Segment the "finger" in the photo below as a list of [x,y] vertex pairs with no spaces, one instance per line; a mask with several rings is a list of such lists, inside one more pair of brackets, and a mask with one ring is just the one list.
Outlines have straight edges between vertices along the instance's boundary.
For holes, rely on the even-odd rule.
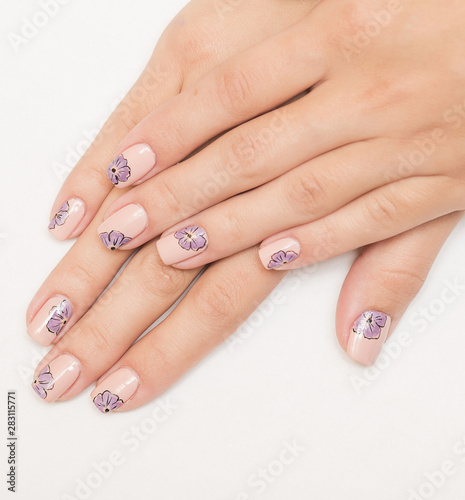
[[[132,128],[137,123],[151,111],[180,91],[182,77],[180,69],[175,59],[170,56],[161,43],[155,50],[148,65],[134,85],[106,122],[88,150],[69,174],[58,194],[52,208],[49,230],[56,237],[61,240],[78,236],[90,222],[95,215],[111,188],[103,166],[108,165],[114,156],[118,144]],[[138,156],[147,158],[147,152],[141,151]]]
[[458,212],[440,218],[387,240],[373,244],[366,248],[352,266],[343,285],[339,299],[336,318],[338,340],[344,350],[357,362],[367,365],[374,364],[385,342],[392,332],[410,303],[420,290],[439,251],[463,214]]
[[158,257],[154,242],[150,242],[133,258],[115,282],[93,306],[69,331],[66,336],[56,344],[39,365],[35,373],[33,388],[46,402],[52,402],[63,396],[67,399],[79,393],[115,363],[141,334],[176,301],[199,271],[180,271],[164,267]]
[[[335,99],[332,86],[322,85],[309,95],[233,130],[191,158],[126,193],[109,208],[105,222],[99,229],[99,234],[115,230],[132,238],[127,241],[125,248],[135,248],[178,222],[182,218],[199,212],[239,193],[245,192],[277,177],[312,158],[345,144],[349,144],[367,138],[365,127],[345,127],[352,111],[340,101],[347,98],[340,93]],[[125,214],[126,206],[138,205],[142,217],[147,217],[148,224],[131,227],[132,212]],[[378,159],[382,160],[381,151],[393,157],[385,145],[379,147]],[[381,161],[373,169],[373,175],[381,170]],[[355,175],[351,184],[358,184],[357,192],[363,184],[355,182]],[[340,164],[342,156],[338,153],[338,160]],[[354,154],[351,159],[360,161]],[[384,177],[378,176],[379,182]]]
[[[196,149],[221,133],[252,118],[271,110],[291,99],[321,80],[325,73],[325,58],[319,38],[318,27],[311,32],[305,19],[219,65],[197,82],[184,90],[178,95],[146,117],[125,137],[118,148],[119,153],[107,171],[110,180],[118,187],[126,187],[136,182],[143,181],[180,161]],[[282,82],[283,74],[291,74],[292,78],[287,79],[285,86]],[[156,163],[145,160],[150,153],[156,158]]]
[[[286,269],[296,268],[333,257],[354,249],[391,237],[454,211],[463,210],[463,202],[460,192],[463,188],[459,182],[450,178],[441,176],[413,177],[398,181],[373,191],[357,199],[333,213],[316,221],[284,231],[265,240],[261,245],[259,255],[263,265],[269,269],[282,269],[281,265],[285,264]],[[295,253],[290,262],[286,255],[287,250]],[[201,259],[197,259],[191,261],[193,265]]]
[[132,346],[107,374],[98,381],[96,387],[92,392],[91,397],[98,409],[103,412],[114,409],[130,410],[148,402],[173,385],[176,381],[237,329],[244,320],[266,297],[279,282],[281,278],[273,278],[282,273],[268,273],[260,267],[256,257],[256,250],[251,249],[210,266],[194,285],[187,295],[171,315],[151,332]]
[[[336,210],[363,194],[383,184],[385,180],[383,173],[387,166],[395,165],[396,159],[392,152],[392,142],[379,140],[368,143],[360,142],[338,149],[307,162],[274,180],[251,191],[230,199],[183,222],[163,234],[158,244],[161,257],[166,264],[187,268],[195,261],[212,261],[241,249],[252,246],[280,230],[318,219]],[[188,239],[190,227],[206,228],[205,234],[203,229],[197,229],[195,233],[203,234],[209,244],[197,248],[184,239],[177,238],[185,232]]]
[[94,220],[50,274],[32,299],[26,314],[27,332],[34,340],[45,346],[54,343],[69,330],[97,299],[113,278],[118,270],[130,256],[131,252],[123,252],[114,253],[108,256],[108,251],[95,243],[95,233],[98,225],[107,206],[115,199],[118,194],[116,190],[111,193]]

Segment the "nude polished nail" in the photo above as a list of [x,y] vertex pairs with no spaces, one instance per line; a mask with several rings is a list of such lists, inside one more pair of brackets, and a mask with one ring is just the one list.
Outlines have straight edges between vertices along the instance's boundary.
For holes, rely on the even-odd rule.
[[99,384],[95,388],[91,394],[92,400],[97,409],[103,413],[107,413],[117,409],[129,400],[135,393],[139,385],[139,378],[135,372],[128,368],[120,368],[109,375]]
[[147,144],[135,144],[125,150],[113,160],[111,164],[107,168],[108,177],[115,186],[122,188],[132,185],[149,173],[156,165],[156,155]]
[[98,231],[99,236],[103,244],[110,250],[115,250],[126,244],[145,230],[148,223],[148,217],[145,211],[140,205],[134,204],[130,204],[120,209],[109,217],[99,226]]
[[267,269],[277,269],[297,259],[300,254],[300,245],[298,241],[292,238],[281,238],[260,248],[259,253],[259,257],[263,265]]
[[382,312],[371,310],[367,310],[357,318],[350,333],[347,349],[347,353],[356,361],[364,365],[370,366],[375,363],[380,353],[388,334],[391,323],[391,317]]
[[206,231],[202,228],[198,226],[189,226],[159,239],[157,243],[157,247],[160,257],[165,265],[172,265],[186,260],[205,251],[208,245],[208,239]]
[[85,205],[83,201],[78,198],[71,198],[70,200],[66,201],[54,215],[51,220],[48,227],[51,234],[60,240],[66,240],[74,231],[84,216],[85,212]]
[[73,356],[65,354],[57,357],[39,372],[34,375],[34,379],[32,383],[32,387],[37,394],[44,400],[48,402],[54,402],[68,390],[78,377],[80,372],[80,362]]
[[65,328],[71,317],[73,308],[69,299],[61,295],[57,295],[47,300],[35,316],[27,329],[28,335],[40,344],[44,346],[49,346],[64,332]]

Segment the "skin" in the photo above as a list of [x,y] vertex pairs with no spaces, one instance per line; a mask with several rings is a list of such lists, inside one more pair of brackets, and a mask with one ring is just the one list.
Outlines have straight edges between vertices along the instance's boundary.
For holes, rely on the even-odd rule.
[[[199,226],[207,230],[209,244],[206,251],[176,265],[180,269],[195,268],[263,242],[263,246],[280,238],[290,237],[300,242],[302,254],[286,268],[296,268],[396,235],[434,219],[465,208],[465,178],[463,150],[465,105],[465,73],[461,51],[464,41],[465,6],[460,2],[445,6],[435,1],[413,1],[388,11],[384,0],[324,0],[295,24],[224,61],[139,122],[117,146],[118,153],[136,143],[148,143],[158,156],[157,173],[109,206],[105,218],[129,204],[138,204],[146,211],[149,221],[147,228],[125,246],[130,250],[162,233],[162,237],[189,226]],[[379,32],[362,49],[353,44],[377,21],[380,12],[387,12],[391,20],[384,28],[378,21]],[[174,166],[195,149],[223,132],[222,136],[199,153]],[[313,91],[279,109],[275,108],[311,87]],[[207,195],[204,186],[213,183],[216,193]],[[222,173],[228,180],[222,184],[218,180]]]
[[[37,372],[62,353],[73,354],[81,363],[81,375],[60,400],[70,399],[84,390],[94,381],[123,366],[132,368],[140,377],[140,385],[135,395],[116,412],[138,407],[161,394],[236,329],[286,274],[266,271],[259,261],[255,246],[211,264],[170,316],[132,346],[134,341],[178,299],[199,272],[199,268],[182,270],[164,265],[156,251],[156,239],[145,243],[101,299],[96,300],[132,252],[124,249],[111,253],[98,242],[96,230],[111,206],[140,188],[149,186],[149,182],[126,192],[111,188],[102,165],[107,165],[118,150],[118,145],[135,125],[165,107],[178,93],[197,88],[203,77],[233,56],[305,18],[315,2],[267,2],[247,3],[222,20],[207,1],[193,1],[172,22],[162,37],[144,73],[104,127],[94,144],[75,168],[61,190],[54,211],[61,205],[60,200],[76,196],[86,200],[87,213],[74,235],[83,232],[73,247],[52,272],[31,302],[27,314],[28,324],[49,296],[60,293],[69,297],[75,309],[67,332],[38,365]],[[376,307],[392,316],[394,325],[398,322],[409,303],[418,292],[440,248],[460,218],[460,213],[452,213],[365,248],[352,267],[342,288],[337,313],[337,336],[342,347],[346,348],[348,334],[355,318],[368,307]],[[167,75],[152,86],[141,85],[147,73],[157,71]],[[258,29],[250,23],[259,13],[266,13]],[[165,163],[178,161],[192,151],[180,151]],[[205,137],[202,142],[188,146],[193,150],[209,140]]]

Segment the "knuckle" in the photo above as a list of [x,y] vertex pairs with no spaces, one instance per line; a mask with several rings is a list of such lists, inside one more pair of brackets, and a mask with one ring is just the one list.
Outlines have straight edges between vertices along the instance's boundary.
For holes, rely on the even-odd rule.
[[366,200],[365,205],[366,211],[369,215],[374,223],[382,228],[390,228],[397,218],[398,210],[395,203],[393,203],[387,196],[379,194],[371,196]]
[[138,259],[138,269],[135,276],[139,276],[138,284],[143,294],[149,297],[160,298],[164,300],[168,298],[177,298],[184,291],[186,284],[186,278],[189,273],[164,264],[159,257],[157,252],[153,248],[141,255]]
[[225,69],[216,77],[214,85],[214,92],[220,105],[221,109],[231,117],[238,119],[244,119],[250,112],[250,108],[251,98],[253,94],[252,87],[252,79],[249,72],[238,67],[231,67]]
[[293,211],[299,215],[306,217],[315,215],[317,210],[320,211],[325,204],[327,199],[327,189],[324,184],[323,181],[313,174],[307,173],[303,175],[295,175],[295,177],[287,189],[287,194],[286,199]]
[[142,121],[137,127],[138,133],[143,137],[153,137],[153,141],[158,145],[163,152],[180,151],[188,151],[191,146],[188,142],[189,131],[184,126],[181,120],[178,106],[175,106],[167,112],[162,113],[162,118],[158,118],[156,128],[153,127],[153,120],[149,119]]
[[[84,291],[85,294],[89,289],[93,289],[96,283],[101,283],[101,276],[100,269],[93,263],[97,260],[90,259],[86,261],[75,260],[72,265],[72,273],[70,277],[70,282],[69,287],[76,292],[79,291]],[[88,264],[92,261],[92,265]]]
[[186,24],[172,25],[170,30],[167,31],[164,36],[164,43],[171,48],[171,52],[179,58],[181,67],[185,68],[189,71],[191,68],[195,68],[200,64],[211,61],[217,58],[218,50],[213,36],[209,28],[200,22],[191,27]]
[[[191,208],[190,205],[190,198],[183,197],[181,191],[183,188],[184,184],[173,182],[171,176],[158,176],[156,180],[157,184],[157,191],[160,195],[157,201],[157,205],[163,213],[171,214],[175,214],[179,220],[186,218],[189,214]],[[195,193],[190,193],[191,197]]]
[[80,328],[79,337],[79,343],[83,348],[84,352],[81,353],[79,357],[82,361],[99,359],[102,357],[102,353],[110,353],[114,352],[115,343],[113,338],[111,325],[107,322],[100,321],[96,318],[91,322],[92,316],[86,319],[85,324]]
[[225,160],[224,167],[230,175],[241,179],[252,180],[261,175],[261,171],[263,166],[264,150],[265,145],[258,140],[254,135],[241,131],[235,131],[228,139],[223,142],[220,154]]
[[422,287],[426,279],[426,275],[418,270],[398,267],[385,267],[381,266],[376,268],[376,272],[372,272],[369,278],[377,286],[381,289],[386,291],[388,295],[385,295],[385,300],[392,302],[403,308],[415,297]]
[[208,327],[214,326],[215,330],[222,329],[227,325],[235,320],[234,315],[243,292],[242,284],[242,280],[239,276],[231,277],[220,280],[213,281],[198,287],[197,291],[192,295],[194,309]]

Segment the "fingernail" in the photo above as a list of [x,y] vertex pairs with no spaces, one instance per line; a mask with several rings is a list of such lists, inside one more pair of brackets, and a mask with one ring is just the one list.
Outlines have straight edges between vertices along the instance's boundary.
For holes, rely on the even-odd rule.
[[52,218],[48,227],[51,233],[59,240],[66,240],[71,235],[83,218],[85,213],[85,205],[83,201],[78,198],[72,198],[65,202]]
[[48,402],[54,402],[75,382],[79,375],[80,371],[80,362],[73,356],[64,354],[57,357],[48,365],[39,372],[35,374],[34,379],[32,383],[32,387],[37,394],[43,399]]
[[263,265],[267,269],[276,269],[297,259],[300,254],[300,245],[298,241],[292,238],[282,238],[260,248],[259,252],[259,256]]
[[27,329],[27,333],[36,341],[43,346],[49,346],[64,330],[66,325],[69,321],[73,311],[71,303],[67,298],[61,295],[57,295],[47,301],[37,313]]
[[139,379],[137,375],[133,370],[126,368],[120,368],[107,377],[91,392],[91,397],[96,408],[103,413],[108,413],[118,408],[128,401],[136,391],[139,385]]
[[122,188],[132,185],[147,174],[156,165],[156,155],[147,144],[135,144],[122,152],[107,168],[107,173],[112,183],[116,186]]
[[205,251],[208,245],[208,238],[206,232],[203,228],[196,226],[190,226],[158,239],[157,246],[160,257],[166,266],[181,262]]
[[131,204],[122,208],[113,214],[100,225],[98,229],[99,236],[104,245],[112,251],[126,244],[144,231],[148,223],[148,217],[145,211],[140,205]]
[[388,334],[391,322],[391,317],[381,312],[372,310],[368,310],[361,314],[355,322],[351,331],[347,347],[347,352],[355,361],[368,366],[374,364],[379,355]]

